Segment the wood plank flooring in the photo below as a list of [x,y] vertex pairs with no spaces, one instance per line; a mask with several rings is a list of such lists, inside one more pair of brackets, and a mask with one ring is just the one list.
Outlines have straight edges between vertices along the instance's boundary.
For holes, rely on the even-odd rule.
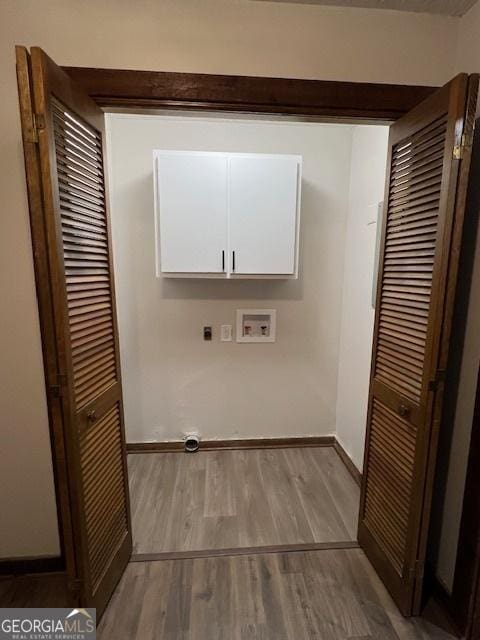
[[438,625],[439,619],[435,614],[434,623],[425,618],[406,619],[401,616],[361,550],[360,549],[303,552],[280,554],[203,558],[199,559],[133,563],[129,565],[98,627],[98,640],[243,640],[451,640],[454,636]]
[[[421,618],[403,619],[363,552],[359,548],[281,552],[259,550],[238,555],[239,548],[324,543],[335,546],[354,542],[360,491],[333,448],[286,449],[200,452],[193,455],[170,453],[128,455],[135,548],[137,554],[208,549],[211,556],[171,560],[130,562],[98,626],[98,640],[451,640],[455,637],[435,605]],[[0,605],[5,606],[68,606],[64,575],[7,579],[0,582]]]
[[304,448],[212,451],[198,452],[194,454],[176,453],[128,454],[128,464],[132,514],[134,554],[144,554],[212,549],[355,541],[360,490],[333,447]]
[[67,583],[66,574],[62,573],[54,573],[50,574],[26,575],[12,577],[2,576],[0,579],[0,608],[15,607],[19,608],[28,607],[65,607],[72,606],[73,602],[67,590]]

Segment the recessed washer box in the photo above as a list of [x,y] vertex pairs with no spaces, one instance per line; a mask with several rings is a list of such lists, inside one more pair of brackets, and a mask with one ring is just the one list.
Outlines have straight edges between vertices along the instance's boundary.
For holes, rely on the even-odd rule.
[[236,337],[236,341],[253,343],[260,342],[276,342],[276,309],[237,309]]

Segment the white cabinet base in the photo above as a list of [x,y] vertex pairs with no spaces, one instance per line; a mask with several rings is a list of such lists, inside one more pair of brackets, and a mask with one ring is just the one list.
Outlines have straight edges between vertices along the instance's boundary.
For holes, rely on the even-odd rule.
[[184,279],[207,279],[240,280],[250,279],[251,280],[264,280],[268,279],[275,280],[299,279],[297,274],[248,274],[218,273],[191,273],[161,272],[158,277],[177,279],[179,278]]

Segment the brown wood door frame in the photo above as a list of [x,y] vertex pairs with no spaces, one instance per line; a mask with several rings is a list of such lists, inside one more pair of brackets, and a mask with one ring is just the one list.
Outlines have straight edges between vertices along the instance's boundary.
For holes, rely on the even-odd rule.
[[[480,636],[480,368],[477,375],[476,395],[472,422],[467,469],[463,498],[462,511],[452,592],[448,593],[438,581],[433,577],[435,587],[450,616],[459,630],[469,640],[474,640]],[[473,179],[469,181],[466,197],[466,222],[464,232],[460,268],[460,276],[463,280],[456,304],[455,316],[453,321],[456,332],[455,351],[449,364],[449,378],[451,395],[449,409],[453,409],[457,398],[461,361],[459,356],[464,352],[464,344],[469,296],[471,287],[478,229],[480,218],[480,188],[477,180]],[[474,178],[480,170],[480,100],[478,101],[476,116],[477,127],[473,140],[473,146],[471,150],[472,162],[470,176]],[[453,418],[452,413],[447,410],[442,427],[450,440]]]
[[119,110],[138,109],[152,110],[173,109],[246,113],[264,115],[294,116],[321,119],[347,120],[360,123],[385,124],[395,121],[435,91],[437,87],[431,86],[349,82],[233,75],[224,75],[75,67],[62,67],[72,79],[101,107]]
[[431,587],[437,599],[444,608],[459,634],[467,640],[477,640],[480,636],[480,368],[477,378],[476,395],[468,462],[462,510],[462,515],[452,592],[448,592],[446,588],[435,575],[435,570],[433,566],[429,567]]
[[467,475],[464,498],[462,520],[459,541],[459,552],[457,557],[453,590],[452,595],[452,604],[461,611],[460,627],[465,634],[467,640],[475,640],[480,637],[480,369],[479,371],[474,414]]
[[[435,91],[437,87],[430,86],[359,83],[288,78],[202,74],[75,67],[62,67],[101,108],[119,111],[142,110],[153,112],[166,109],[175,109],[199,112],[211,111],[292,117],[370,124],[388,124],[398,119]],[[66,470],[63,432],[54,424],[51,394],[47,394],[49,407],[52,450],[56,481],[57,504],[62,551],[71,585],[76,581],[75,555],[70,508],[65,485]],[[38,245],[33,238],[33,245],[47,389],[55,387],[59,382],[52,378],[51,364],[57,357],[52,333],[45,266],[38,254]],[[36,225],[39,236],[43,233],[35,212],[41,205],[36,196],[28,190],[32,229]],[[27,123],[32,133],[31,139],[24,139],[26,164],[36,164],[31,148],[35,135],[35,123]],[[17,56],[21,54],[22,47],[17,47]],[[20,103],[21,118],[25,113]]]

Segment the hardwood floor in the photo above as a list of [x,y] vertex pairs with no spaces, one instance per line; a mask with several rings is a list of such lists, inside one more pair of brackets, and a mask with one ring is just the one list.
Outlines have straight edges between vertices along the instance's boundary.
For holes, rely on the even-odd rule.
[[251,640],[451,640],[454,636],[439,626],[426,618],[406,619],[401,616],[361,550],[360,549],[301,552],[285,554],[256,555],[153,562],[130,563],[99,625],[97,637],[101,640]]
[[[403,619],[363,552],[359,548],[281,552],[275,552],[274,545],[323,543],[333,546],[354,544],[359,496],[358,487],[333,448],[303,448],[295,449],[218,451],[202,452],[192,455],[173,453],[128,455],[135,547],[136,554],[209,549],[209,557],[155,561],[130,562],[100,622],[97,633],[99,640],[451,640],[455,637],[435,605],[421,618]],[[73,606],[65,591],[65,575],[7,579],[0,582],[0,606]],[[270,546],[269,554],[260,549],[238,556],[241,547]]]
[[75,605],[75,601],[69,594],[67,590],[67,582],[65,573],[54,573],[50,574],[27,575],[15,577],[4,577],[0,578],[0,608],[13,607],[66,607]]
[[195,550],[352,541],[356,539],[359,489],[333,447],[220,451],[201,451],[195,454],[165,453],[129,454],[128,459],[134,546],[134,554],[145,554]]

